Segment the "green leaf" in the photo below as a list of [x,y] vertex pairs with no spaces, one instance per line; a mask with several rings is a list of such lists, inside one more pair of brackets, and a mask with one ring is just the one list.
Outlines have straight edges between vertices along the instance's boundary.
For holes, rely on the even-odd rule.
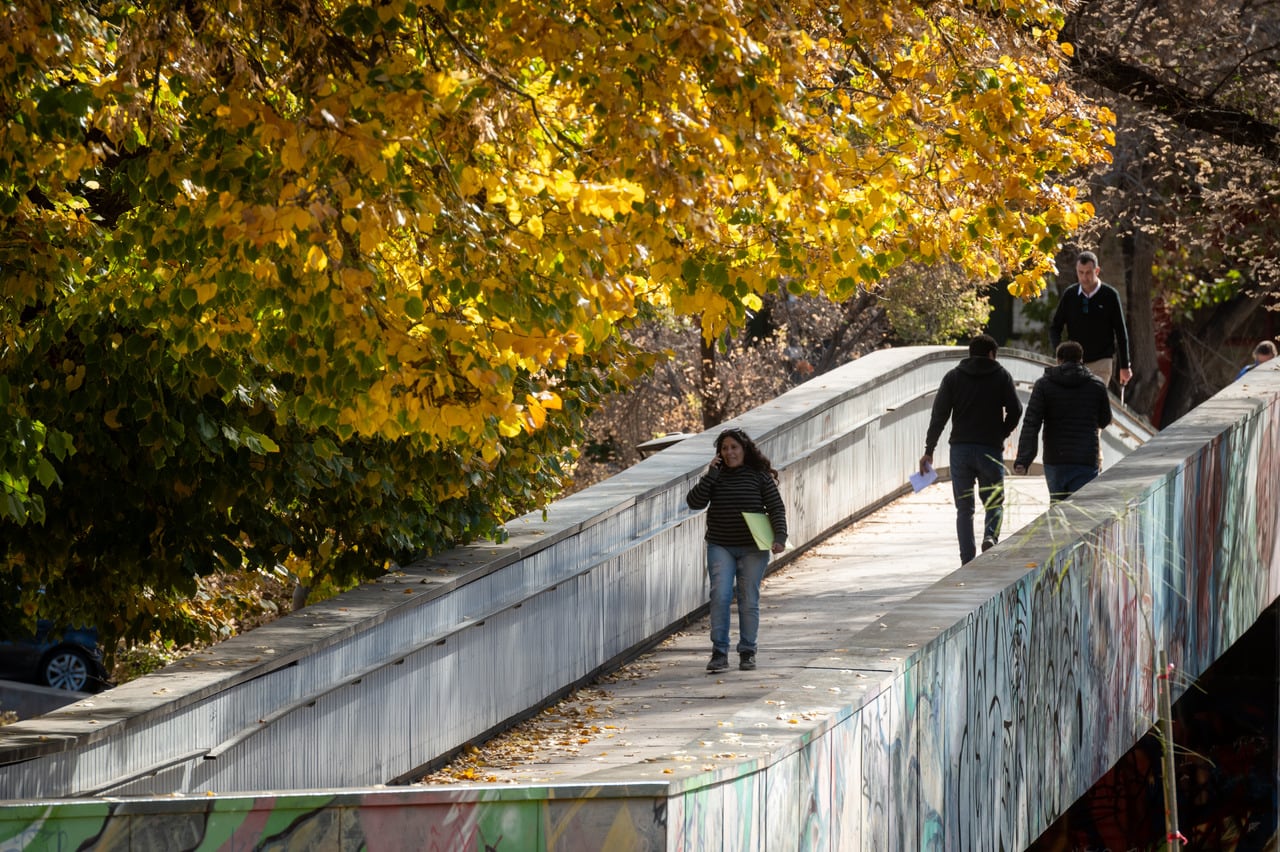
[[45,457],[41,456],[37,461],[36,472],[36,478],[43,486],[47,488],[55,482],[61,482],[54,467]]

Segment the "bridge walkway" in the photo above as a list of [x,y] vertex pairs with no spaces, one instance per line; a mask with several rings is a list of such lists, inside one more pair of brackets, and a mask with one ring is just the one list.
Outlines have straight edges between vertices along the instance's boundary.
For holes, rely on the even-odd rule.
[[[950,482],[941,481],[917,493],[905,495],[802,552],[789,554],[764,581],[757,671],[738,671],[736,654],[731,654],[731,670],[714,676],[704,670],[709,654],[709,620],[704,616],[631,663],[501,735],[464,752],[439,771],[417,781],[426,784],[506,783],[537,785],[631,780],[673,773],[672,765],[705,771],[739,760],[742,736],[765,724],[809,723],[840,695],[855,692],[871,673],[844,667],[843,653],[862,630],[886,629],[903,616],[894,609],[934,583],[966,584],[959,568]],[[1043,476],[1007,477],[1003,538],[1007,543],[1042,517],[1049,503]],[[737,641],[736,606],[731,641]],[[981,553],[968,570],[982,566]]]

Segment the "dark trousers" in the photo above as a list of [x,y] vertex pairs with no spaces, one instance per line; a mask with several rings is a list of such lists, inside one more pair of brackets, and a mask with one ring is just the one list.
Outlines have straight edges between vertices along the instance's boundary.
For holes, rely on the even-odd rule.
[[1083,486],[1098,476],[1099,469],[1093,465],[1071,464],[1043,464],[1044,472],[1050,495],[1051,504],[1066,499]]
[[1001,457],[1001,448],[977,444],[961,444],[951,443],[950,448],[950,473],[957,514],[956,527],[962,565],[976,556],[973,520],[975,509],[975,494],[982,502],[984,509],[984,538],[998,540],[1002,520],[1004,467]]

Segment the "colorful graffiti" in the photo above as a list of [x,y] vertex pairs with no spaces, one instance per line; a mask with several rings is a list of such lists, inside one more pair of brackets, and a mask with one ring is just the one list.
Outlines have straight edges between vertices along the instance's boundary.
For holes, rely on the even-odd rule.
[[[1275,652],[1280,634],[1280,604],[1273,604],[1259,621],[1174,706],[1173,724],[1178,784],[1179,829],[1188,838],[1188,848],[1256,852],[1273,849],[1277,833],[1277,768],[1280,764],[1277,736],[1280,726],[1277,699],[1280,694],[1280,669]],[[1030,848],[1029,852],[1081,852],[1098,849],[1157,851],[1166,848],[1161,772],[1162,741],[1148,733],[1083,797],[1072,805]]]
[[666,798],[614,797],[559,799],[542,790],[521,790],[514,795],[487,800],[441,791],[381,790],[373,791],[251,797],[231,796],[20,804],[0,808],[0,851],[5,852],[68,852],[73,849],[100,852],[244,852],[251,850],[305,850],[311,852],[536,852],[579,849],[656,850],[667,848]]

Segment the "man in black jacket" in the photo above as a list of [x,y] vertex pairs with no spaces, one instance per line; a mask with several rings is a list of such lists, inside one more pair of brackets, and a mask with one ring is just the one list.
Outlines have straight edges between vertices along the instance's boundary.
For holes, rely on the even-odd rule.
[[1114,367],[1118,367],[1119,385],[1126,385],[1131,377],[1127,333],[1123,308],[1117,291],[1100,280],[1100,268],[1097,257],[1093,252],[1086,251],[1079,254],[1076,266],[1078,284],[1068,288],[1061,297],[1050,324],[1050,344],[1055,350],[1062,340],[1064,325],[1070,338],[1083,346],[1083,364],[1103,381],[1104,387],[1110,383]]
[[1110,424],[1112,417],[1108,393],[1101,380],[1083,365],[1083,349],[1078,342],[1065,341],[1056,348],[1057,366],[1046,368],[1045,374],[1034,385],[1020,435],[1014,469],[1015,474],[1024,475],[1036,455],[1040,429],[1043,423],[1043,465],[1052,503],[1064,500],[1098,475],[1099,430]]
[[995,361],[999,345],[991,336],[983,334],[976,337],[969,343],[969,356],[944,376],[933,404],[920,471],[924,473],[933,466],[933,453],[947,419],[951,420],[949,466],[957,517],[957,533],[962,565],[973,559],[976,553],[973,525],[975,509],[975,479],[985,510],[982,549],[987,550],[998,541],[1002,517],[1004,465],[1002,460],[1004,442],[1017,425],[1022,409],[1011,375]]

